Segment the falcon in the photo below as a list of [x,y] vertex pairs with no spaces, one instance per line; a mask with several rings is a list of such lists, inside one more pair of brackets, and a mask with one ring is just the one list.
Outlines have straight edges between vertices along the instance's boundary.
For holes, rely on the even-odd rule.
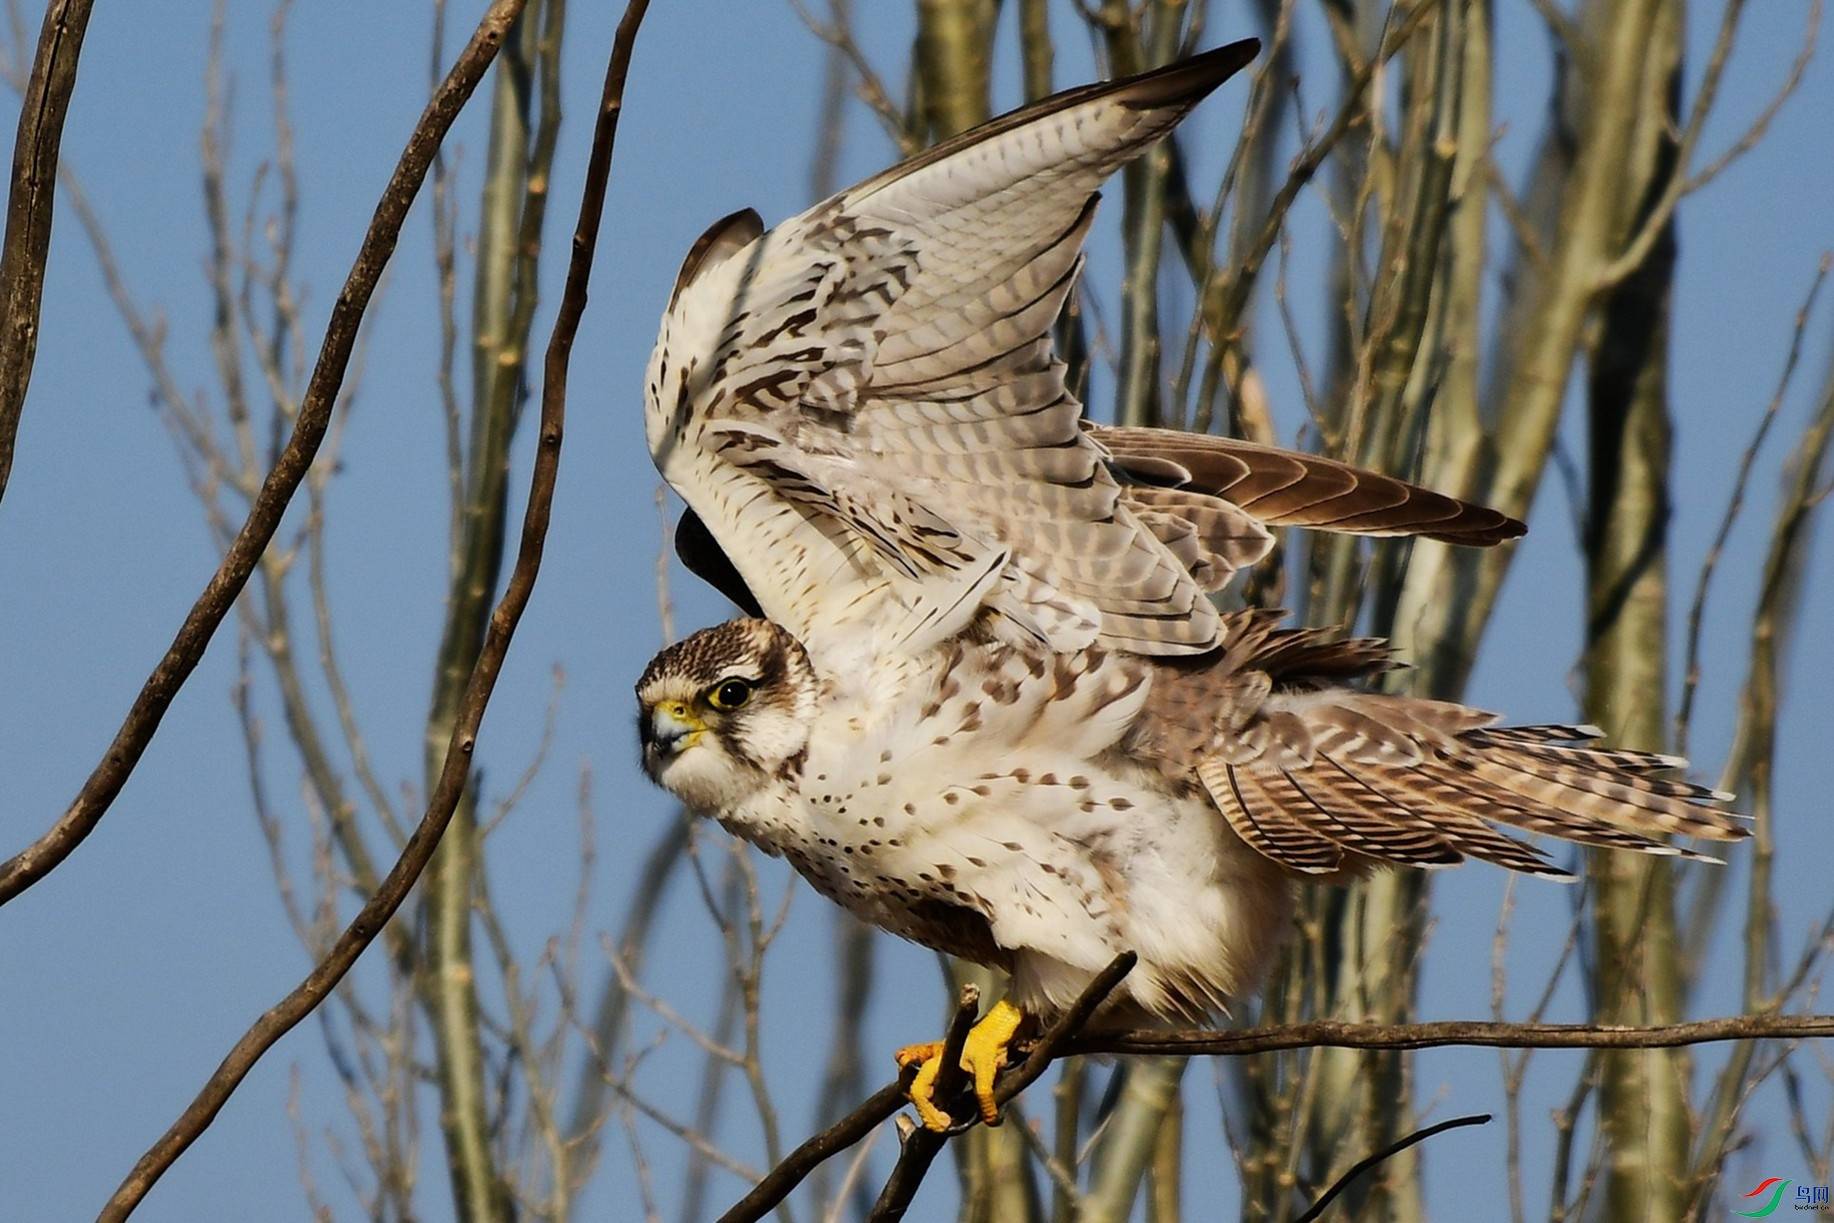
[[[993,1081],[1023,1029],[1064,1008],[1121,951],[1139,956],[1103,1018],[1118,1023],[1203,1019],[1252,989],[1291,918],[1297,884],[1345,882],[1380,866],[1441,867],[1469,857],[1540,876],[1566,873],[1508,828],[1589,845],[1696,858],[1671,837],[1731,840],[1747,834],[1720,794],[1672,777],[1680,759],[1600,747],[1595,727],[1501,726],[1490,712],[1371,690],[1393,661],[1383,642],[1281,626],[1280,612],[1220,609],[1208,596],[1271,550],[1270,527],[1293,526],[1488,547],[1523,534],[1524,525],[1497,512],[1334,461],[1208,435],[1092,425],[1069,390],[1051,331],[1076,281],[1101,181],[1160,138],[1259,49],[1250,39],[1133,77],[1067,91],[946,141],[766,231],[749,209],[716,222],[686,255],[646,374],[646,434],[657,468],[688,505],[676,534],[682,558],[749,614],[665,648],[637,683],[642,764],[660,786],[796,871],[859,918],[911,941],[1008,972],[1011,992],[974,1027],[963,1055],[985,1123],[997,1122]],[[920,1120],[939,1130],[953,1121],[932,1097],[940,1044],[900,1051]]]

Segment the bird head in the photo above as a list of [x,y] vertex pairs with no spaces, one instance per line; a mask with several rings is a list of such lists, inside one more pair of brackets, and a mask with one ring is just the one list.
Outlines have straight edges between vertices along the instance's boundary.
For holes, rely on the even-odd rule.
[[797,767],[806,748],[819,685],[804,648],[783,628],[762,619],[737,619],[696,633],[662,651],[650,662],[636,688],[643,767],[653,780],[692,808],[718,815],[742,803],[770,780]]

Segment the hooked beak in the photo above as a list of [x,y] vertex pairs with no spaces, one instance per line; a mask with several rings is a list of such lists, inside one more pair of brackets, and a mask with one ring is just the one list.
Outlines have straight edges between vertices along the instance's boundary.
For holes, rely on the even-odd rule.
[[684,701],[662,701],[650,708],[647,724],[649,745],[661,756],[673,756],[691,746],[697,736],[705,731],[705,726],[693,713]]

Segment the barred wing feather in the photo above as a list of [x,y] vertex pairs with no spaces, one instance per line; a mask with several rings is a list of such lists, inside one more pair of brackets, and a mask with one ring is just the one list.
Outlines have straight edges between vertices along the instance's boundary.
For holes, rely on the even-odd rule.
[[857,627],[914,647],[957,631],[982,607],[992,608],[1004,631],[1071,650],[1099,640],[1141,654],[1199,653],[1215,645],[1218,616],[1191,569],[1198,558],[1183,528],[1125,495],[1102,447],[1086,434],[1049,334],[1074,283],[1101,181],[1173,127],[1194,104],[1254,56],[1252,39],[1137,77],[1071,91],[968,132],[761,234],[752,213],[730,217],[699,243],[683,271],[649,370],[648,434],[657,463],[725,553],[759,606],[817,653]]

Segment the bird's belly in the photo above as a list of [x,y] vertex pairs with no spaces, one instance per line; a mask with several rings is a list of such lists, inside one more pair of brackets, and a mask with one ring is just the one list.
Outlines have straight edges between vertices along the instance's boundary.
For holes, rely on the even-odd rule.
[[1215,817],[1097,767],[1045,754],[1036,766],[910,768],[858,773],[813,769],[804,776],[798,819],[786,825],[775,847],[820,891],[862,918],[904,937],[961,954],[964,942],[982,949],[1034,947],[1077,961],[1103,963],[1125,945],[1129,914],[1158,907],[1157,896],[1135,896],[1136,889],[1195,886],[1216,875]]
[[[1078,658],[1029,671],[1006,656],[977,669],[972,653],[927,682],[912,682],[878,706],[832,704],[813,729],[805,767],[768,816],[738,830],[787,858],[815,888],[869,923],[932,947],[1015,970],[1015,986],[1032,979],[1046,1001],[1062,1001],[1124,949],[1139,952],[1142,964],[1126,991],[1157,1013],[1200,1008],[1247,988],[1287,918],[1286,884],[1277,869],[1244,846],[1199,792],[1177,792],[1110,750],[1130,721],[1125,680],[1098,659]],[[1056,696],[1040,705],[1031,683],[1049,687]]]

